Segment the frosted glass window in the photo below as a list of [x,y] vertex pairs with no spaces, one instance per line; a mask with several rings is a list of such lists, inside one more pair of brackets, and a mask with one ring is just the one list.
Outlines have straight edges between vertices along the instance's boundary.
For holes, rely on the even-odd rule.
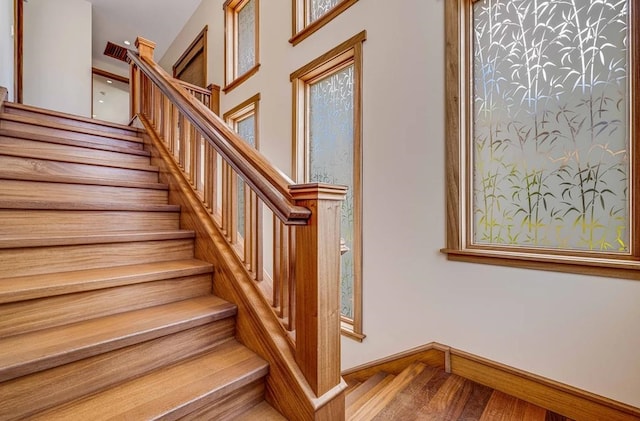
[[[309,165],[309,181],[349,186],[346,200],[342,202],[341,225],[341,235],[349,249],[354,250],[354,199],[353,195],[354,179],[354,66],[350,65],[314,83],[309,85],[309,143],[308,147]],[[341,269],[342,295],[341,299],[342,315],[353,318],[353,299],[354,261],[352,252],[348,252],[342,256]]]
[[481,245],[502,245],[625,253],[630,252],[629,85],[629,33],[628,29],[629,1],[481,0],[473,4],[473,122],[471,146],[473,159],[472,178],[472,242]]
[[[250,116],[238,122],[236,128],[238,135],[246,141],[250,145],[255,148],[256,147],[255,134],[255,115],[250,115]],[[241,236],[245,237],[245,223],[246,219],[245,198],[245,183],[238,177],[237,197],[238,209],[238,225],[237,230]]]
[[249,0],[238,13],[238,41],[237,76],[242,75],[255,66],[256,49],[255,48],[256,25],[255,18],[255,0]]
[[320,18],[326,14],[342,0],[310,0],[310,5],[309,10],[310,14],[309,19],[309,23],[313,22]]

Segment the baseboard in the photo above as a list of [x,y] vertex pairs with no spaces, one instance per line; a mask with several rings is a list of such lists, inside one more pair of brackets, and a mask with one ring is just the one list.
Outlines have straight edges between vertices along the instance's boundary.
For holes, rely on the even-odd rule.
[[342,374],[347,383],[362,382],[380,370],[396,375],[412,362],[420,361],[428,365],[442,368],[449,372],[490,387],[575,420],[640,421],[640,409],[564,384],[456,349],[435,342],[346,370]]

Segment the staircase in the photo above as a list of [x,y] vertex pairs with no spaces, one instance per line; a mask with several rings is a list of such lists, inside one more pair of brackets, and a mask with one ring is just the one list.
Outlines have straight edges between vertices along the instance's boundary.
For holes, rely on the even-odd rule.
[[234,339],[236,306],[212,295],[212,265],[194,258],[194,232],[180,230],[180,208],[168,203],[168,186],[158,183],[158,169],[150,165],[149,153],[144,150],[141,130],[16,104],[3,103],[0,124],[0,420],[29,419],[55,420],[146,419],[284,419],[264,401],[265,377],[270,369],[266,362]]

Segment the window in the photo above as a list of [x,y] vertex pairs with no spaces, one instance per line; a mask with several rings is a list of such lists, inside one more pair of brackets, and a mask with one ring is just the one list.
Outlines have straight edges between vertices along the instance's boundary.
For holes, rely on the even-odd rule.
[[640,178],[634,173],[640,159],[637,133],[640,129],[639,73],[639,13],[630,0],[587,1],[455,0],[446,3],[447,45],[447,249],[449,259],[620,277],[637,277],[636,269],[640,269]]
[[228,0],[224,3],[225,17],[225,86],[223,91],[228,92],[256,73],[259,67],[258,59],[259,33],[259,15],[258,11],[259,5],[258,0]]
[[294,46],[309,36],[332,20],[341,13],[357,2],[357,0],[292,0],[293,31],[293,35],[290,41]]
[[[257,202],[257,196],[245,187],[245,182],[236,174],[231,194],[236,196],[233,223],[232,243],[238,247],[240,254],[250,270],[253,266],[248,251],[248,241],[257,241],[251,237],[262,231],[261,223],[262,217],[261,205]],[[257,94],[224,114],[224,119],[238,135],[254,148],[259,149],[257,124],[258,120],[258,106],[261,94]],[[258,273],[257,276],[261,277],[263,273]]]
[[341,277],[341,306],[344,334],[359,340],[363,340],[362,329],[362,232],[361,227],[362,211],[361,158],[362,154],[361,137],[361,91],[362,45],[367,36],[364,31],[292,74],[295,130],[294,135],[294,174],[299,183],[316,182],[345,185],[349,188],[346,198],[342,204],[341,221],[342,248]]

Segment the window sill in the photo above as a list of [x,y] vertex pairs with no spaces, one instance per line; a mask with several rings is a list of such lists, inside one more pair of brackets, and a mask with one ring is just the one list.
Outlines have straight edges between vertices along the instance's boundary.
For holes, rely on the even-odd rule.
[[352,339],[359,342],[363,342],[366,335],[360,332],[356,332],[354,325],[352,321],[346,320],[343,318],[341,321],[341,334],[347,338]]
[[257,64],[246,72],[235,79],[226,85],[222,90],[225,94],[229,92],[241,84],[255,74],[259,70],[260,64]]
[[447,255],[448,260],[475,263],[495,265],[519,268],[561,272],[595,276],[600,276],[625,279],[640,280],[640,261],[596,257],[555,255],[549,254],[538,254],[499,250],[466,249],[462,250],[445,248],[440,251]]

